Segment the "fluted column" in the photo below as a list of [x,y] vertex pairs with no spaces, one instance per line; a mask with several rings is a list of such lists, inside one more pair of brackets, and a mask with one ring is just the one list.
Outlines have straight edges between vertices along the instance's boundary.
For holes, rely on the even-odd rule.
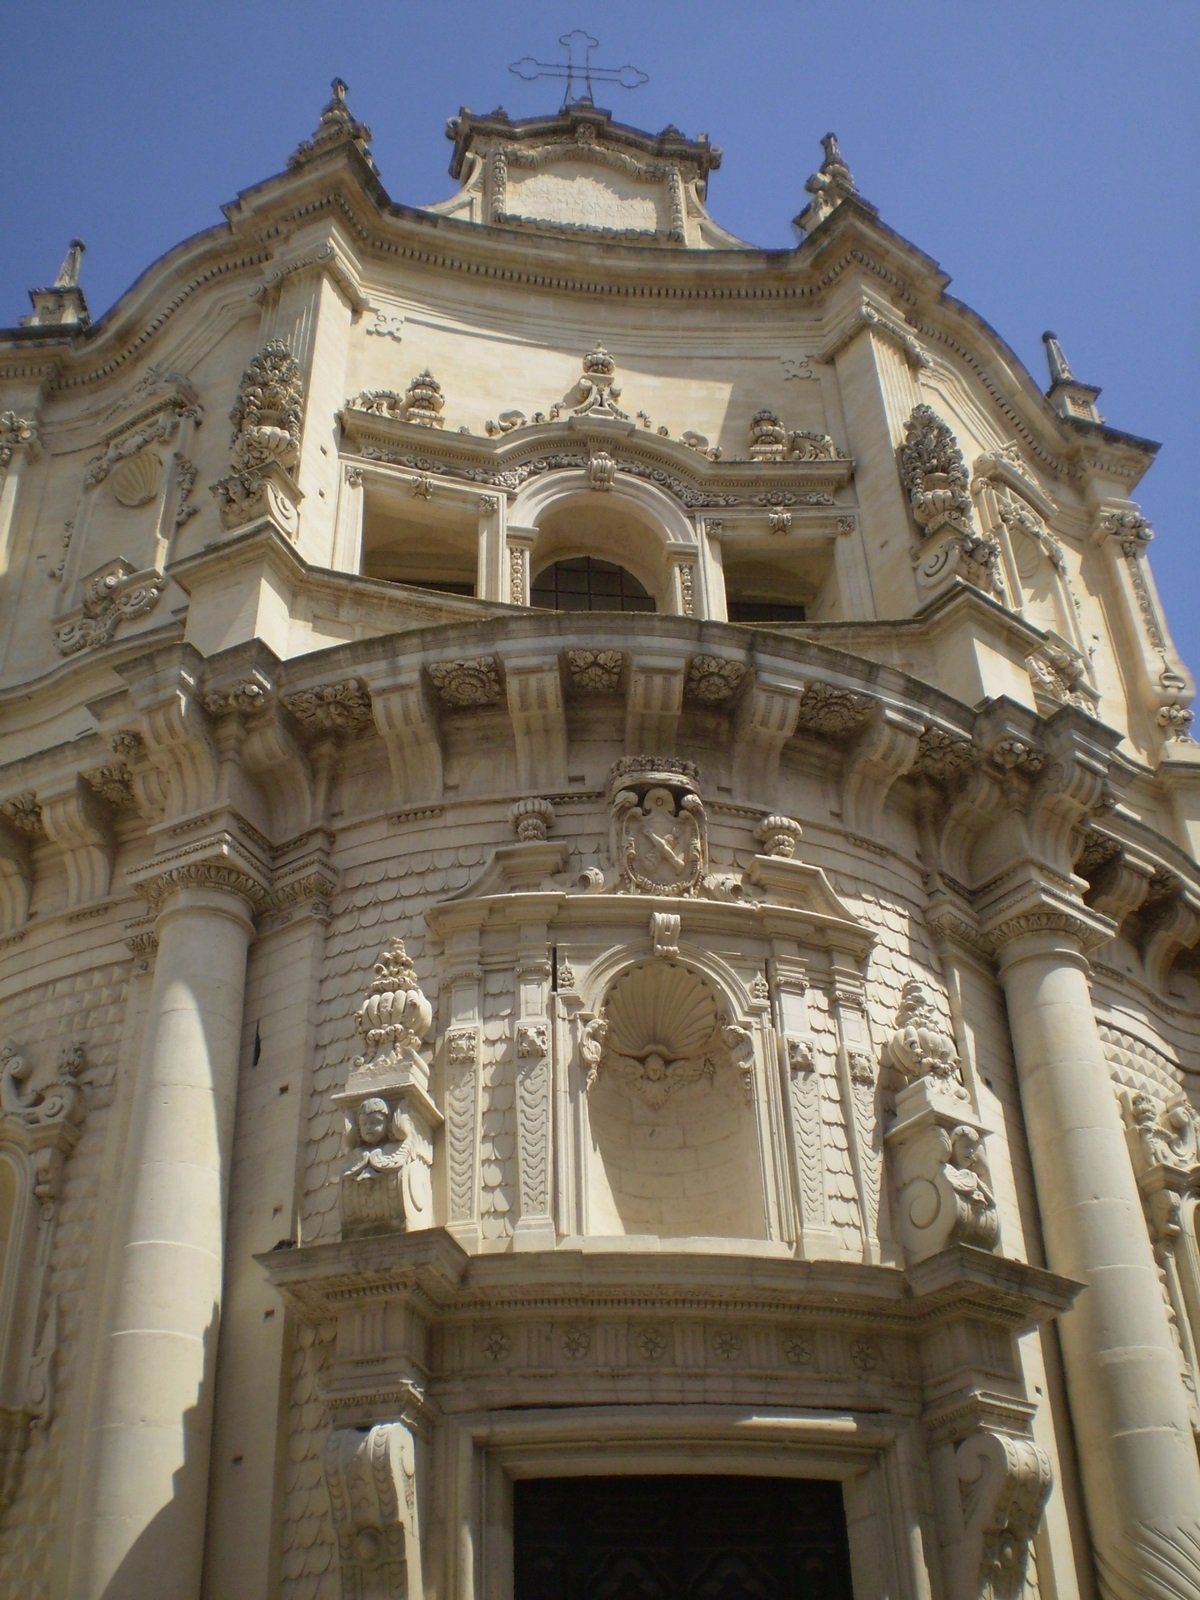
[[1200,1592],[1200,1474],[1179,1367],[1107,1062],[1092,1009],[1083,944],[1089,930],[1085,919],[1031,906],[990,930],[1006,999],[1049,1268],[1087,1286],[1059,1323],[1083,1484],[1102,1595],[1105,1600],[1176,1600]]
[[264,886],[259,866],[226,835],[200,856],[147,869],[141,885],[155,907],[158,951],[114,1249],[82,1479],[69,1590],[72,1600],[195,1600],[200,1591],[207,1494],[213,1382],[222,1280],[226,1205],[251,911]]

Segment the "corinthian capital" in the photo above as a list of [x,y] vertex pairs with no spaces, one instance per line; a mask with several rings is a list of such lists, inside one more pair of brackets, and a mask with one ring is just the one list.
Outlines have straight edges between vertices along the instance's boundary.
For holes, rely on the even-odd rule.
[[220,832],[160,855],[130,875],[130,881],[155,911],[162,909],[171,897],[185,890],[216,890],[241,901],[245,910],[258,912],[266,903],[270,879],[269,869],[251,850],[228,832]]

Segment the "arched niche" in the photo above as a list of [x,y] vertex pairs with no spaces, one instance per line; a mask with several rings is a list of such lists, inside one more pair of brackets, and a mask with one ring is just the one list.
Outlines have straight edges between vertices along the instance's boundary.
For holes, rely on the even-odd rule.
[[510,508],[509,526],[530,530],[529,571],[535,576],[560,560],[591,556],[628,570],[653,598],[657,612],[675,611],[673,561],[688,550],[695,559],[696,531],[676,501],[654,486],[618,473],[614,486],[600,493],[591,485],[588,472],[574,469],[547,475],[526,486]]
[[630,962],[612,977],[583,1036],[588,1072],[584,1205],[589,1235],[645,1235],[676,1239],[725,1238],[766,1239],[767,1226],[760,1142],[753,1090],[755,1046],[751,1031],[734,1021],[729,998],[698,966],[684,959]]

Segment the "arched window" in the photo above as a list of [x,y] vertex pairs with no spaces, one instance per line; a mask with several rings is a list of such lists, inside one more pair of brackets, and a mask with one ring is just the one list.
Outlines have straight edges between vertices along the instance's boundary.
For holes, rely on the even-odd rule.
[[531,591],[531,605],[538,607],[571,611],[601,611],[652,612],[656,610],[654,599],[631,572],[615,564],[589,556],[581,556],[558,561],[543,569],[534,579]]

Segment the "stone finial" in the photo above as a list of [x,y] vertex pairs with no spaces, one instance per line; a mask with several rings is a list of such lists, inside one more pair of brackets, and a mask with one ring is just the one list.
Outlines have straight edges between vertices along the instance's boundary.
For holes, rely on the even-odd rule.
[[33,312],[21,320],[21,327],[88,327],[90,316],[83,291],[79,284],[82,256],[86,247],[83,240],[77,238],[70,241],[57,276],[50,287],[29,290]]
[[1075,378],[1057,335],[1050,330],[1042,334],[1049,369],[1050,385],[1045,393],[1059,413],[1068,419],[1099,423],[1103,421],[1095,404],[1101,390],[1097,387],[1081,383]]
[[848,196],[859,196],[854,178],[840,150],[836,134],[829,132],[821,139],[824,157],[820,168],[805,182],[805,189],[813,198],[806,208],[794,219],[794,225],[805,234],[811,233]]
[[1053,331],[1045,331],[1042,336],[1048,362],[1051,384],[1074,381],[1074,376],[1057,336]]
[[358,151],[373,172],[378,171],[368,149],[372,135],[370,128],[352,116],[346,102],[348,87],[340,77],[335,77],[331,84],[331,98],[323,109],[312,138],[301,143],[289,159],[288,167],[302,166],[339,147],[352,146]]
[[426,426],[440,428],[444,426],[444,418],[441,414],[446,404],[441,386],[428,369],[423,369],[407,386],[404,402],[404,416],[407,421]]
[[510,825],[520,842],[538,842],[546,839],[555,818],[554,807],[550,801],[542,797],[531,797],[515,802],[509,812]]
[[615,359],[598,341],[594,348],[582,357],[582,373],[577,385],[578,402],[574,408],[574,414],[615,418],[619,420],[628,420],[628,414],[615,404],[621,393],[621,387],[615,378],[616,366]]
[[926,1076],[941,1086],[961,1095],[961,1074],[955,1041],[944,1029],[929,992],[919,980],[910,979],[904,985],[889,1045],[891,1062],[908,1084]]
[[53,285],[54,289],[77,289],[79,284],[82,256],[86,247],[83,240],[78,238],[71,240],[59,271]]
[[800,825],[792,818],[778,814],[772,814],[763,819],[756,827],[754,837],[761,845],[766,854],[786,858],[793,857],[802,831]]

